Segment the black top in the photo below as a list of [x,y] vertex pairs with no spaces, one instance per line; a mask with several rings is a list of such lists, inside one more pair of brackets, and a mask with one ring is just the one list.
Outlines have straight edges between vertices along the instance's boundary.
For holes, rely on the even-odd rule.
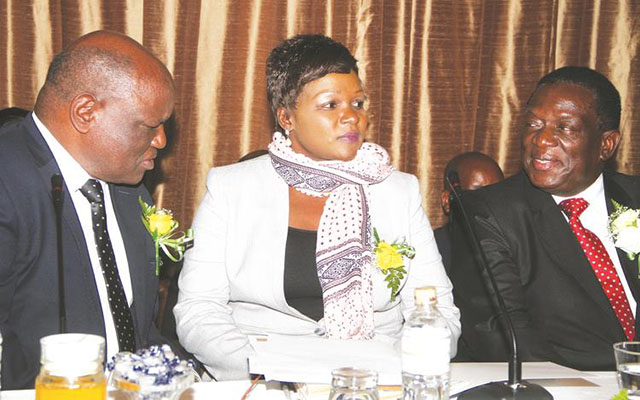
[[285,298],[288,304],[303,314],[316,321],[320,320],[324,316],[322,291],[317,274],[316,259],[315,255],[317,232],[289,227],[285,252],[284,287]]

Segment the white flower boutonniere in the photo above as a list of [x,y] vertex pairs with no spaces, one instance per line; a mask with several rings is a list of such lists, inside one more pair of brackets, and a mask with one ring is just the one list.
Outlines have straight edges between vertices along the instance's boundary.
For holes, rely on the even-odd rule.
[[390,243],[381,240],[375,227],[373,230],[375,245],[374,252],[376,256],[376,264],[383,274],[386,275],[387,287],[391,288],[391,301],[394,301],[399,291],[400,285],[406,273],[403,257],[413,259],[415,255],[415,249],[404,240]]
[[622,205],[614,200],[611,200],[614,206],[615,211],[610,215],[608,229],[615,246],[624,251],[630,260],[638,258],[639,278],[640,276],[640,258],[637,257],[640,252],[640,228],[639,224],[640,214],[640,210],[636,209],[631,209]]
[[156,267],[156,275],[159,275],[159,265],[160,261],[159,254],[160,247],[167,257],[175,262],[182,260],[185,251],[187,247],[193,240],[193,233],[192,229],[188,229],[186,233],[181,231],[177,231],[179,224],[173,217],[171,211],[164,209],[157,209],[156,206],[150,206],[139,197],[139,202],[142,209],[142,221],[148,231],[151,235],[155,245]]

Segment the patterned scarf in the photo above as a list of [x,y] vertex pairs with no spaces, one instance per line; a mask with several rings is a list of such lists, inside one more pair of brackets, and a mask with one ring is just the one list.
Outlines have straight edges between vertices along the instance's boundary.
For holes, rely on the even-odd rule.
[[382,147],[372,143],[363,143],[353,160],[347,162],[339,161],[315,161],[301,154],[296,153],[287,146],[282,134],[277,131],[268,147],[273,167],[288,185],[305,194],[316,196],[328,196],[319,223],[316,248],[316,262],[318,275],[323,293],[325,323],[328,337],[340,339],[372,339],[374,332],[372,270],[373,257],[369,209],[369,185],[381,182],[393,171],[388,154]]

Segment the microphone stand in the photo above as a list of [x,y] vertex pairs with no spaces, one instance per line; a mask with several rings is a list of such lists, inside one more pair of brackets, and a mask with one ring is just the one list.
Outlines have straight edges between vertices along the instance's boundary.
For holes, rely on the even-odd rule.
[[52,199],[56,217],[57,256],[58,285],[59,315],[59,327],[60,333],[66,333],[66,314],[65,301],[64,278],[63,249],[62,230],[62,213],[63,191],[63,180],[61,174],[56,174],[51,177],[52,191]]
[[448,185],[461,213],[464,224],[475,252],[479,256],[479,260],[488,277],[498,303],[499,308],[504,318],[511,343],[511,353],[508,362],[508,380],[504,381],[487,383],[467,390],[458,395],[458,400],[552,400],[553,396],[545,389],[539,385],[523,381],[521,376],[522,364],[518,351],[517,335],[503,298],[500,292],[483,250],[462,204],[461,197],[460,181],[457,172],[450,172],[446,178]]

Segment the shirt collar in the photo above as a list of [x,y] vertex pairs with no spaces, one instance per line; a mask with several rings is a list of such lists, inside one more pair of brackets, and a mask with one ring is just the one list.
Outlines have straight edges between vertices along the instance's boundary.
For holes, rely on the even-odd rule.
[[582,198],[590,204],[595,203],[593,202],[600,198],[604,195],[604,189],[603,174],[601,173],[595,181],[591,185],[581,192],[575,195],[566,197],[553,195],[552,196],[557,205],[564,200],[572,198]]
[[[39,130],[51,151],[57,163],[66,185],[70,191],[74,191],[78,190],[85,184],[88,179],[93,179],[85,169],[79,164],[41,121],[33,111],[32,115],[34,122]],[[103,182],[98,180],[103,188],[104,188]]]

